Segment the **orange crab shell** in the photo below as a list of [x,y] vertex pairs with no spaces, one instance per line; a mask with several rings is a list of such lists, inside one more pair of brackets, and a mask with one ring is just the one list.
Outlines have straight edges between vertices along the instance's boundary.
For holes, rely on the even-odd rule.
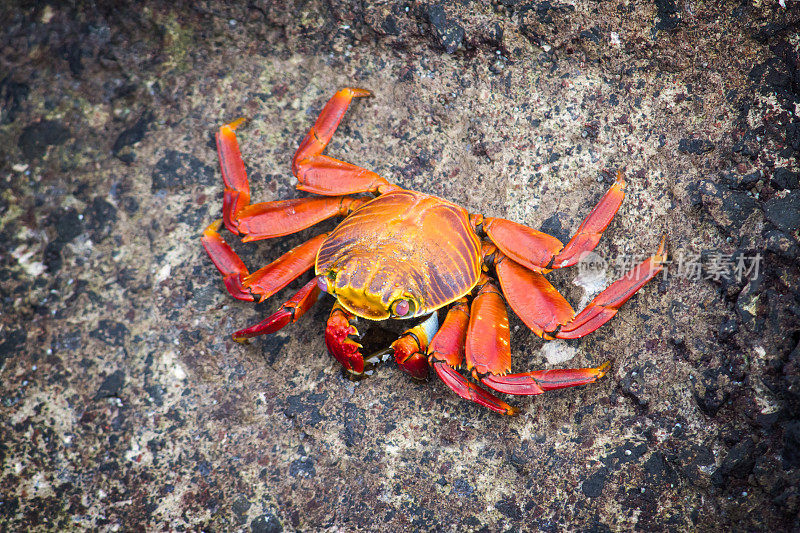
[[344,308],[355,315],[372,320],[381,320],[397,316],[392,313],[393,302],[403,299],[413,302],[413,311],[403,318],[425,315],[449,304],[471,292],[478,282],[481,272],[481,243],[471,225],[466,210],[446,200],[414,191],[396,190],[373,199],[348,216],[325,239],[316,257],[316,274],[328,276],[329,290]]

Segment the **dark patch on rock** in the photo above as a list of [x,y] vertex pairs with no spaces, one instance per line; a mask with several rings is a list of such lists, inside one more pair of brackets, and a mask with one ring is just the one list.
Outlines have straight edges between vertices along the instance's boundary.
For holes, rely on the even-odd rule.
[[58,51],[61,58],[67,61],[68,67],[73,76],[79,77],[83,71],[84,67],[82,62],[82,58],[84,54],[84,51],[81,46],[73,42],[63,45]]
[[584,495],[590,498],[594,498],[599,497],[602,493],[608,478],[609,472],[607,468],[603,467],[598,470],[582,482],[581,489]]
[[344,436],[345,444],[350,447],[359,445],[363,439],[366,429],[366,416],[364,410],[360,408],[352,402],[347,402],[344,408]]
[[284,411],[285,415],[290,418],[299,418],[313,427],[325,419],[320,412],[319,408],[324,402],[327,396],[323,393],[317,393],[315,394],[301,394],[289,396],[286,400]]
[[693,203],[702,207],[711,217],[715,223],[730,234],[738,237],[740,229],[750,216],[757,211],[758,205],[754,198],[743,191],[733,191],[722,185],[709,180],[704,180],[695,185],[691,185],[689,190],[693,192]]
[[[286,345],[291,341],[289,337],[278,335],[270,335],[262,337],[261,345],[261,352],[268,365],[273,365],[284,352]],[[207,305],[211,305],[213,301],[213,295],[209,295],[209,301]],[[203,304],[202,300],[198,305],[199,306]]]
[[23,328],[15,330],[4,332],[3,339],[0,343],[0,366],[1,368],[4,360],[17,354],[17,353],[24,345],[27,339],[27,333]]
[[392,15],[388,15],[381,23],[381,29],[388,35],[395,36],[400,35],[400,30],[397,23],[397,19]]
[[12,79],[10,74],[8,75],[0,81],[0,100],[3,110],[2,117],[0,124],[8,124],[14,121],[21,109],[23,103],[28,97],[31,88],[25,83],[17,82]]
[[649,404],[651,392],[646,388],[647,380],[645,373],[653,373],[652,365],[649,363],[643,366],[638,366],[630,369],[619,383],[619,388],[622,393],[629,398],[634,401],[636,406],[641,410],[646,410]]
[[720,466],[720,473],[724,476],[730,476],[738,478],[745,478],[749,475],[753,468],[755,463],[755,442],[751,437],[747,437],[731,448]]
[[289,467],[289,474],[294,477],[303,476],[313,477],[316,476],[315,463],[314,459],[308,455],[304,447],[300,446],[298,450],[300,457],[292,462]]
[[785,233],[778,230],[773,230],[765,233],[764,237],[766,244],[766,250],[793,261],[800,257],[800,245],[798,245],[797,240],[791,237]]
[[522,518],[522,512],[518,504],[514,501],[513,497],[508,499],[500,500],[495,504],[495,508],[506,517],[518,523]]
[[190,154],[178,152],[174,150],[166,150],[165,154],[156,164],[152,177],[152,190],[156,191],[160,189],[181,188],[194,184],[210,185],[214,182],[214,169]]
[[774,170],[774,172],[770,183],[778,190],[789,189],[797,189],[800,184],[800,172],[793,172],[786,168],[781,167]]
[[721,323],[718,331],[718,335],[721,341],[724,341],[729,339],[738,332],[739,328],[738,322],[734,319],[729,319]]
[[122,323],[109,319],[103,319],[98,322],[98,327],[90,333],[91,336],[100,340],[111,346],[122,346],[129,332],[127,327]]
[[792,192],[781,198],[773,198],[767,201],[764,206],[765,217],[779,229],[789,234],[795,234],[800,228],[800,191],[790,191]]
[[240,520],[245,517],[252,504],[245,496],[239,496],[233,503],[231,507],[234,513]]
[[443,5],[435,4],[428,7],[428,17],[433,29],[434,35],[439,43],[449,55],[457,50],[464,40],[465,33],[464,29],[457,21],[447,18]]
[[268,511],[251,521],[250,528],[252,533],[283,533],[283,526],[274,513]]
[[508,10],[517,15],[519,22],[519,28],[522,34],[532,43],[538,46],[549,44],[558,33],[557,19],[571,16],[575,11],[575,6],[566,3],[546,1],[525,1],[519,2],[512,1],[503,3]]
[[711,141],[704,139],[691,139],[685,138],[679,140],[678,149],[680,152],[692,154],[703,154],[712,151],[715,146]]
[[55,224],[58,235],[58,240],[63,243],[69,242],[79,235],[83,233],[84,229],[82,220],[79,214],[75,210],[70,208],[62,212],[57,218]]
[[655,26],[656,30],[671,31],[676,29],[681,21],[680,14],[680,8],[677,4],[676,0],[655,0],[658,21]]
[[467,479],[463,478],[459,478],[453,481],[453,492],[458,495],[464,497],[469,497],[473,496],[475,492],[475,488],[471,485]]
[[654,452],[643,465],[646,477],[652,486],[667,486],[678,482],[678,478],[676,472],[668,462],[663,454],[659,452]]
[[140,141],[145,137],[148,128],[154,117],[151,111],[144,111],[135,124],[121,132],[115,141],[112,147],[112,151],[115,156],[126,163],[132,163],[135,159],[135,153],[130,147]]
[[566,217],[566,214],[562,212],[556,212],[541,223],[540,230],[541,231],[559,239],[560,240],[565,243],[569,241],[570,237],[569,230],[562,227],[562,218]]
[[59,121],[51,120],[44,120],[28,125],[23,129],[18,141],[18,145],[25,159],[29,161],[40,158],[45,155],[48,146],[56,145],[60,145],[66,142],[71,136],[70,130]]
[[602,41],[602,31],[599,27],[595,26],[587,30],[580,31],[580,35],[581,39],[589,40],[599,45]]
[[618,469],[624,464],[637,461],[648,451],[648,446],[646,442],[638,443],[628,441],[621,445],[613,452],[601,458],[601,462],[611,471]]
[[410,518],[412,518],[411,524],[413,530],[419,531],[426,530],[433,530],[435,523],[435,517],[432,510],[422,506],[411,503],[406,506],[406,510]]
[[694,444],[687,444],[682,440],[679,445],[678,454],[680,472],[693,484],[700,486],[706,486],[710,484],[710,480],[707,472],[709,468],[715,465],[715,457],[713,451],[706,446]]
[[763,176],[762,172],[760,170],[741,176],[736,180],[735,184],[735,188],[742,190],[748,190],[753,188]]
[[95,197],[86,212],[87,216],[87,225],[94,235],[94,241],[99,242],[109,235],[115,224],[117,219],[117,209],[111,203],[100,197]]
[[721,373],[718,368],[705,370],[698,386],[704,388],[695,391],[694,398],[702,412],[711,417],[714,417],[727,400],[729,395],[728,391],[719,385]]
[[784,430],[782,455],[784,459],[788,464],[790,468],[796,468],[800,467],[800,420],[796,420],[787,424]]
[[121,370],[117,370],[105,378],[95,395],[93,399],[96,400],[114,397],[119,397],[120,393],[125,381],[125,373]]

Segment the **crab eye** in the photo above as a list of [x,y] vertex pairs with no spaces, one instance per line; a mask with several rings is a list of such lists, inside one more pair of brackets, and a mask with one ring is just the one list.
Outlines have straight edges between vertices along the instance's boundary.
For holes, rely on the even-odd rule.
[[410,312],[412,307],[412,303],[408,300],[397,300],[393,305],[393,315],[401,317],[406,316]]

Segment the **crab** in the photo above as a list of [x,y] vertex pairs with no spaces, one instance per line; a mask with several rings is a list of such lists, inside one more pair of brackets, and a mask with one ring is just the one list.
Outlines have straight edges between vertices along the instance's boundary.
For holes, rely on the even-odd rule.
[[[232,334],[238,343],[259,335],[273,333],[302,317],[324,292],[336,298],[324,332],[328,351],[354,379],[370,374],[375,365],[393,355],[398,367],[416,379],[427,379],[430,367],[455,394],[501,414],[514,415],[519,411],[498,397],[497,392],[513,395],[530,395],[594,382],[608,371],[610,362],[591,368],[551,369],[511,374],[510,334],[506,302],[533,333],[546,340],[579,338],[601,327],[617,313],[619,307],[660,271],[665,257],[665,237],[656,252],[605,289],[578,314],[544,276],[549,271],[574,265],[594,248],[623,201],[625,184],[622,172],[566,245],[552,236],[506,219],[468,213],[464,208],[441,198],[402,188],[371,171],[322,154],[354,98],[370,96],[369,90],[345,87],[333,95],[298,148],[291,163],[297,189],[320,196],[250,204],[249,183],[235,133],[243,118],[222,126],[215,137],[225,186],[221,220],[212,223],[203,231],[202,244],[220,273],[231,296],[241,300],[263,302],[311,269],[316,275],[267,319]],[[246,242],[293,234],[334,216],[345,217],[332,231],[318,234],[252,274],[219,233],[222,225]],[[416,323],[387,348],[369,356],[362,355],[357,320],[379,321],[389,319],[416,319]]]

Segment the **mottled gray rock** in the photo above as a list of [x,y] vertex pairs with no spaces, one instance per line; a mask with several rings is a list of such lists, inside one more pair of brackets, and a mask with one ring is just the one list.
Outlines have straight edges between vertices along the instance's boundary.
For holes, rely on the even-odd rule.
[[[789,530],[800,528],[800,466],[798,460],[800,278],[795,210],[798,128],[798,45],[792,37],[800,12],[771,3],[634,3],[497,1],[490,3],[259,1],[198,3],[185,7],[149,1],[107,7],[58,3],[6,3],[0,9],[4,73],[0,81],[0,158],[4,179],[0,199],[0,530],[158,530],[344,531]],[[220,125],[241,116],[249,119],[237,131],[255,202],[298,197],[289,165],[294,151],[330,95],[346,84],[369,88],[375,96],[354,102],[328,148],[329,155],[369,168],[402,186],[445,197],[476,213],[505,217],[569,239],[621,169],[627,177],[626,200],[595,251],[608,260],[607,285],[626,270],[625,258],[651,254],[666,233],[673,257],[756,257],[764,259],[757,280],[692,276],[675,263],[626,303],[611,322],[583,340],[545,344],[511,315],[513,371],[613,362],[610,374],[590,386],[507,400],[523,409],[519,418],[503,418],[459,398],[437,379],[416,383],[388,362],[363,382],[348,381],[325,349],[322,332],[333,300],[323,297],[299,322],[244,346],[233,342],[230,333],[265,318],[310,278],[303,277],[261,305],[232,300],[198,242],[203,228],[220,217],[223,188],[213,134]],[[293,236],[248,244],[224,234],[252,271],[336,223],[330,220]],[[595,294],[572,268],[547,274],[576,309]],[[406,324],[363,328],[369,350],[386,345]]]

